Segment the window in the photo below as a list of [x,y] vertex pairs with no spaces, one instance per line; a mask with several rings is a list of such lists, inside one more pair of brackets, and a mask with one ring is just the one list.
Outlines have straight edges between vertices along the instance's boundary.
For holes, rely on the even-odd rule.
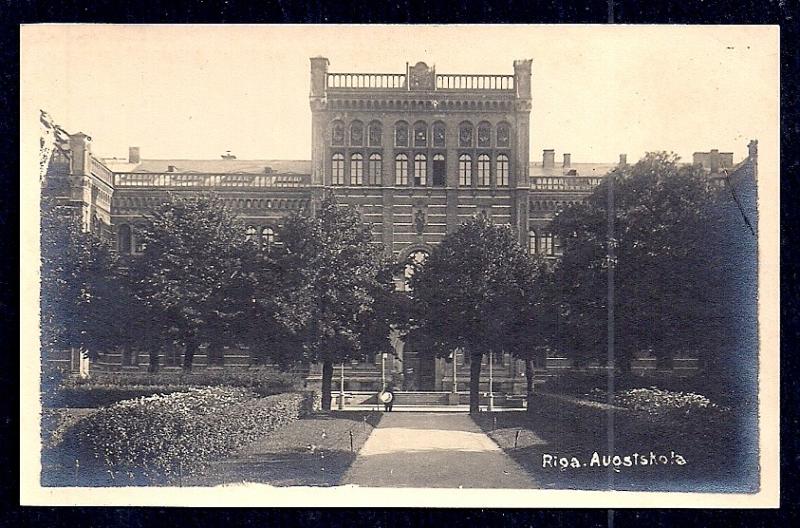
[[344,146],[344,124],[338,121],[333,123],[332,130],[332,145],[337,146]]
[[414,186],[425,186],[427,183],[427,157],[423,154],[417,154],[414,158]]
[[396,156],[395,161],[395,181],[396,185],[408,185],[408,155],[400,153]]
[[353,146],[363,146],[364,138],[364,133],[363,124],[359,121],[354,121],[351,126],[350,137],[350,144]]
[[363,185],[363,155],[359,153],[356,153],[351,156],[350,167],[350,181],[351,185]]
[[404,271],[406,290],[410,291],[409,281],[415,272],[415,268],[423,264],[430,255],[424,250],[416,250],[409,255],[407,259]]
[[550,256],[554,256],[554,241],[552,233],[543,233],[539,241],[539,253],[545,255]]
[[506,148],[510,146],[510,126],[506,123],[500,123],[497,128],[497,147],[502,148]]
[[509,186],[509,159],[507,155],[503,154],[499,154],[497,157],[496,170],[497,186]]
[[142,253],[146,250],[146,245],[144,239],[144,237],[140,234],[135,234],[133,238],[134,240],[134,253]]
[[409,143],[408,142],[408,126],[405,122],[400,122],[395,125],[395,146],[402,147],[408,147]]
[[446,145],[446,129],[444,124],[439,123],[434,125],[433,130],[433,146],[439,148],[444,148]]
[[528,250],[529,254],[536,254],[537,250],[537,235],[535,231],[531,230],[528,237]]
[[472,157],[468,154],[462,154],[459,158],[459,185],[464,186],[472,186]]
[[382,181],[382,156],[378,153],[374,153],[370,155],[369,162],[369,169],[368,176],[370,185],[381,185]]
[[446,175],[446,171],[445,156],[442,154],[435,154],[432,160],[433,164],[432,169],[432,184],[435,186],[445,186]]
[[121,225],[118,230],[117,238],[118,240],[118,251],[122,254],[131,254],[131,241],[132,243],[131,228],[127,225]]
[[344,185],[344,157],[342,153],[337,153],[332,156],[332,165],[331,169],[332,179],[332,185]]
[[263,250],[269,251],[274,246],[275,242],[275,232],[273,228],[269,227],[263,227],[261,233],[261,246]]
[[245,234],[245,238],[247,241],[251,241],[255,239],[256,233],[256,229],[253,225],[248,225],[246,228]]
[[487,123],[481,123],[478,128],[478,147],[487,148],[491,146],[491,126]]
[[368,136],[368,141],[370,146],[381,146],[382,140],[382,127],[380,122],[374,122],[369,125]]
[[459,128],[459,147],[473,147],[473,126],[469,123],[462,123]]
[[417,123],[414,127],[414,147],[427,147],[427,125],[424,123]]
[[482,154],[478,156],[477,163],[477,176],[478,180],[477,182],[479,186],[490,186],[490,157],[486,154]]

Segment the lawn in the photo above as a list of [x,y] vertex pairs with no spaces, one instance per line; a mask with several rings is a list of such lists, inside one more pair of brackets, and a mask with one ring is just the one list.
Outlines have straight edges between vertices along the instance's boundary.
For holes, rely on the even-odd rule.
[[210,486],[241,483],[258,483],[279,486],[336,486],[381,417],[380,413],[367,411],[361,412],[352,411],[344,412],[332,411],[328,413],[314,414],[296,421],[266,436],[262,439],[244,448],[231,457],[213,462],[205,473],[188,478],[182,483],[186,486]]

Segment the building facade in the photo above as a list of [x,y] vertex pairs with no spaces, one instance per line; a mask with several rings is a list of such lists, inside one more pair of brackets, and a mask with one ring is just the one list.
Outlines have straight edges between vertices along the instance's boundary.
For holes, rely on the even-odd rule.
[[[531,60],[514,61],[511,74],[441,74],[421,61],[399,73],[331,73],[326,57],[310,58],[311,160],[240,160],[228,152],[215,160],[153,160],[143,158],[138,147],[130,147],[127,158],[99,158],[91,152],[91,137],[84,134],[56,134],[42,189],[73,208],[85,228],[115,239],[117,252],[134,256],[142,250],[137,231],[146,214],[170,193],[216,192],[245,223],[247,235],[265,247],[277,243],[282,218],[293,211],[313,212],[326,192],[333,192],[339,201],[354,206],[371,228],[375,242],[400,263],[425,258],[436,244],[472,215],[485,215],[496,223],[511,225],[521,242],[530,252],[556,258],[561,249],[547,227],[558,208],[583,200],[612,168],[626,163],[625,154],[613,163],[574,163],[568,153],[557,164],[554,150],[545,150],[539,160],[530,160]],[[458,389],[466,389],[470,369],[461,353],[456,353],[456,369],[448,360],[431,358],[393,334],[393,354],[343,366],[346,390],[377,390],[383,373],[406,390],[452,390],[454,373]],[[495,392],[522,393],[526,385],[524,363],[499,353],[492,363]],[[106,351],[91,368],[103,370],[146,371],[147,354],[137,357],[135,352]],[[248,367],[252,363],[249,351],[230,342],[221,364],[209,365],[203,348],[194,357],[197,368]],[[713,174],[727,168],[734,172],[754,156],[735,166],[729,153],[695,153],[694,160]],[[161,368],[180,369],[181,350],[166,350],[160,360]],[[568,361],[555,356],[539,367],[541,376],[569,367]],[[311,364],[306,372],[311,382],[320,378],[322,368]],[[406,290],[404,276],[396,279],[397,290]],[[488,368],[483,368],[482,383],[488,389]],[[49,358],[57,362],[76,361],[74,357]]]

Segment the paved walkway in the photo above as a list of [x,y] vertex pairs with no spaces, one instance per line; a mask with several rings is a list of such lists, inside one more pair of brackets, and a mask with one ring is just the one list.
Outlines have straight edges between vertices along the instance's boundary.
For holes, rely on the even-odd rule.
[[373,487],[521,488],[534,488],[538,487],[522,468],[502,451],[473,421],[467,414],[429,412],[425,413],[386,413],[359,452],[354,462],[345,475],[341,483]]

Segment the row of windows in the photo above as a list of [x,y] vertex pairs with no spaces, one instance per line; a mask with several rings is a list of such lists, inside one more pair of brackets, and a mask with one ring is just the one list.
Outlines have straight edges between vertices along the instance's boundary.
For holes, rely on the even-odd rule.
[[[489,154],[479,154],[475,164],[471,154],[460,154],[458,168],[460,186],[472,186],[474,171],[478,186],[491,186],[492,164]],[[372,153],[367,160],[366,185],[381,185],[383,181],[383,166],[381,153]],[[365,185],[364,156],[360,153],[355,153],[350,156],[349,165],[350,185]],[[496,186],[509,186],[510,164],[508,154],[498,154],[495,159],[494,168]],[[426,186],[428,177],[428,158],[426,154],[418,153],[413,158],[413,177],[415,186]],[[409,171],[409,158],[407,154],[401,153],[395,156],[394,167],[395,185],[408,185]],[[446,171],[445,156],[440,153],[432,155],[432,186],[442,186],[446,185]],[[341,153],[334,153],[331,159],[331,181],[333,185],[345,185],[345,156]]]
[[278,243],[276,236],[276,232],[273,227],[267,226],[262,227],[260,231],[260,238],[258,235],[259,231],[254,225],[247,225],[245,232],[245,240],[258,242],[260,247],[265,250],[268,250]]
[[[434,123],[430,129],[426,122],[416,122],[411,129],[406,121],[400,121],[394,125],[394,145],[398,147],[407,147],[411,146],[424,148],[431,145],[435,148],[445,148],[448,143],[448,133],[446,125],[441,122]],[[469,122],[462,122],[458,128],[457,143],[459,147],[466,148],[474,147],[477,139],[477,148],[491,148],[493,144],[492,140],[494,135],[494,146],[501,148],[510,148],[510,125],[506,122],[498,124],[494,132],[491,124],[487,122],[478,123],[476,135],[474,125]],[[358,147],[365,146],[381,146],[383,142],[383,131],[382,124],[376,120],[368,125],[366,135],[363,122],[355,120],[349,125],[349,145]],[[332,146],[344,146],[346,142],[345,133],[345,123],[341,121],[334,121],[332,125],[331,140]],[[413,137],[409,136],[412,131]]]
[[[121,254],[142,253],[145,248],[144,243],[140,236],[134,235],[130,226],[126,224],[117,227],[117,246],[118,250]],[[252,225],[248,225],[245,230],[245,236],[246,240],[250,240],[257,241],[262,249],[268,250],[273,246],[278,243],[275,228],[268,226],[261,227],[260,236],[257,228]]]
[[546,232],[538,233],[534,230],[529,231],[528,250],[530,254],[539,254],[547,256],[552,256],[561,255],[562,252],[557,240],[552,233]]

